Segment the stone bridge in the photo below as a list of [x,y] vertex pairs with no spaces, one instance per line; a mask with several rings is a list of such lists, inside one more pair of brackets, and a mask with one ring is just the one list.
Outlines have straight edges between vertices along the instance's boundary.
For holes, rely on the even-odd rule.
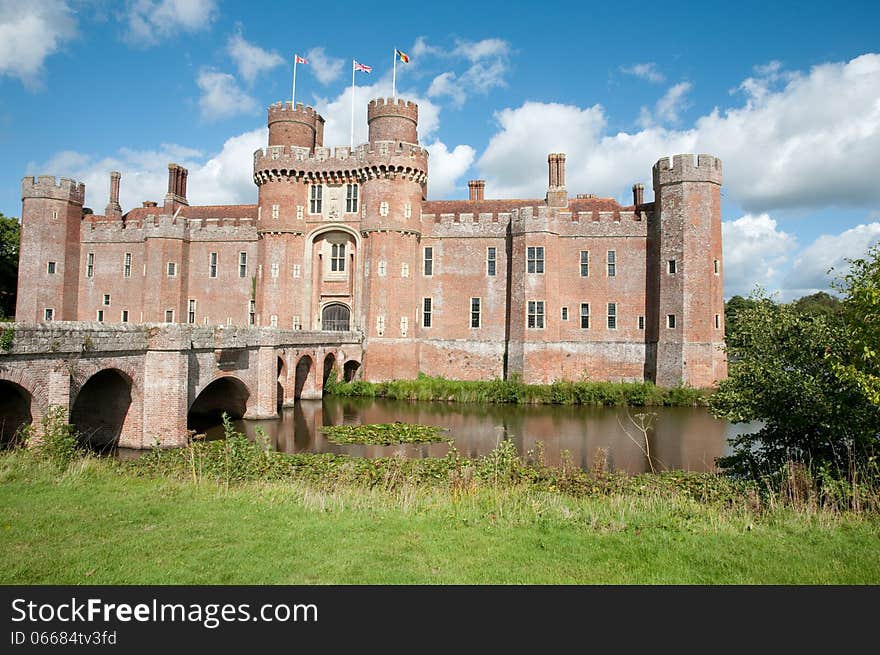
[[174,324],[109,325],[83,322],[57,322],[37,324],[5,324],[15,332],[11,349],[0,352],[0,437],[5,445],[19,426],[32,422],[37,425],[50,406],[62,406],[80,433],[95,446],[116,445],[129,448],[171,447],[185,443],[188,425],[197,427],[199,419],[214,420],[223,410],[237,418],[269,418],[277,416],[279,407],[292,405],[297,398],[321,398],[324,384],[334,367],[348,380],[356,376],[362,360],[361,334],[350,332],[309,332],[268,328],[202,327]]

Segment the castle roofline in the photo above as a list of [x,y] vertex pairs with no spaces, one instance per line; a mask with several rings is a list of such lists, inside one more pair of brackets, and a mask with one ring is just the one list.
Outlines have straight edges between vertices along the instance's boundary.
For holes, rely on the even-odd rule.
[[[221,205],[199,206],[183,206],[180,211],[179,217],[191,219],[220,218],[257,218],[257,204],[251,205]],[[163,207],[139,207],[131,210],[123,216],[123,220],[141,220],[148,216],[163,215]]]

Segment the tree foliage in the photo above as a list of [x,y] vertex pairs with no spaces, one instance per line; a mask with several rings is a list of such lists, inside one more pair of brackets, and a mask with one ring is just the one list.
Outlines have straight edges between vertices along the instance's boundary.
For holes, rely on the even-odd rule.
[[17,283],[20,233],[20,223],[16,218],[6,217],[0,212],[0,318],[13,317],[15,310]]
[[[844,294],[843,311],[804,311],[812,302],[777,305],[759,291],[736,306],[736,328],[726,339],[731,372],[709,403],[714,415],[736,422],[760,421],[764,424],[757,432],[740,436],[732,442],[733,454],[718,461],[724,469],[755,477],[779,470],[788,462],[797,462],[845,476],[855,463],[866,463],[880,448],[880,389],[878,385],[880,341],[880,256],[875,248],[866,259],[853,262],[851,271],[839,287]],[[818,298],[820,305],[834,305],[823,298]]]

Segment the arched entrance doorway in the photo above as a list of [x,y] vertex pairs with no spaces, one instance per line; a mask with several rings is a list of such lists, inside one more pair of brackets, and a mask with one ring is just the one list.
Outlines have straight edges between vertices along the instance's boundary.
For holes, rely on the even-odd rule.
[[79,391],[70,413],[70,421],[79,434],[81,443],[95,450],[104,451],[111,449],[116,445],[122,432],[131,404],[131,392],[132,382],[128,375],[116,369],[105,369],[92,376]]
[[32,396],[26,389],[15,383],[0,379],[0,447],[6,447],[13,444],[14,438],[19,428],[32,422],[31,406]]
[[200,431],[221,424],[224,411],[233,420],[241,419],[246,412],[248,399],[250,394],[245,384],[233,376],[224,376],[213,381],[205,387],[197,397],[190,408],[187,418],[187,428]]
[[322,330],[329,331],[350,331],[350,311],[349,307],[341,303],[330,303],[323,308],[321,324]]

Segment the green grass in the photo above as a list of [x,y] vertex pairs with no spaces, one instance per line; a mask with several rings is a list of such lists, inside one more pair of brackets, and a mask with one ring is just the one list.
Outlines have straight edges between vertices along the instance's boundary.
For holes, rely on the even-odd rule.
[[460,381],[420,374],[417,379],[374,383],[363,381],[345,383],[336,381],[331,377],[325,385],[325,391],[333,395],[389,398],[398,400],[451,401],[470,403],[489,403],[636,406],[697,406],[707,404],[708,392],[683,385],[669,388],[659,387],[650,382],[556,382],[548,385],[526,384],[515,377],[509,380],[473,381]]
[[368,485],[337,481],[328,488],[303,477],[271,482],[226,483],[205,477],[198,482],[153,474],[155,470],[93,458],[76,458],[62,475],[56,465],[24,452],[0,454],[0,584],[70,584],[581,583],[622,584],[643,583],[880,584],[880,522],[877,517],[779,508],[752,512],[745,503],[706,502],[675,491],[577,496],[526,485],[494,485],[488,482],[459,488],[425,484]]

